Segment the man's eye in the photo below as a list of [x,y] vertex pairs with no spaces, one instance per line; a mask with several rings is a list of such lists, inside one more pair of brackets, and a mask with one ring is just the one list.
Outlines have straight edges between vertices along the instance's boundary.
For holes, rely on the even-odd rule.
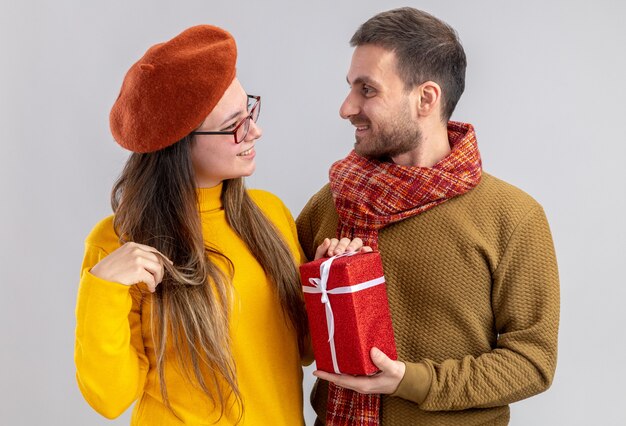
[[372,88],[368,86],[364,86],[363,85],[362,90],[363,95],[368,96],[370,96],[374,94],[375,92],[376,91]]

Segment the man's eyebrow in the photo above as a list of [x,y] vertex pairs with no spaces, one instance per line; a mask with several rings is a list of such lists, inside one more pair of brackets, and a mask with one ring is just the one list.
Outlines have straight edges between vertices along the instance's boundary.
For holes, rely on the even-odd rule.
[[347,76],[346,75],[346,80],[349,85],[351,86],[355,84],[365,84],[367,85],[378,86],[378,83],[374,80],[369,77],[365,76],[360,76],[354,79],[354,80],[351,84],[350,82]]

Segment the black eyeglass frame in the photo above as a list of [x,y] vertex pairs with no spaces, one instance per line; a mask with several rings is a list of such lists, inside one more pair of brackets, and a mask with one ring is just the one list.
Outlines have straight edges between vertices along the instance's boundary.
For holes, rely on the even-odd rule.
[[[235,127],[232,131],[194,131],[189,134],[192,135],[232,135],[234,139],[235,144],[239,144],[246,138],[250,128],[249,123],[250,119],[256,123],[260,114],[261,100],[261,96],[251,95],[247,95],[247,99],[254,99],[255,101],[253,105],[250,108],[249,114],[240,121]],[[237,133],[240,127],[246,124],[247,122],[247,127],[243,136],[240,141],[237,138]],[[256,112],[256,117],[252,118],[255,114]]]

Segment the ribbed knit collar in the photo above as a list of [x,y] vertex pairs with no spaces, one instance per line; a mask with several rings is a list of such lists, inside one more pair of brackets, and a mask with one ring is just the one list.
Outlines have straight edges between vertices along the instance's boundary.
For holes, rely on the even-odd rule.
[[217,211],[222,209],[221,195],[223,184],[221,183],[216,186],[209,188],[197,188],[196,190],[198,198],[199,212],[206,212]]

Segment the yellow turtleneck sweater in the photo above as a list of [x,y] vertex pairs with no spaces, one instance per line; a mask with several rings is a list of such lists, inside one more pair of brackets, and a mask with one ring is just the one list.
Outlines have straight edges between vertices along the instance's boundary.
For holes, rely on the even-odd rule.
[[[113,217],[108,217],[96,225],[87,238],[76,310],[77,321],[75,351],[78,384],[85,398],[93,408],[105,417],[112,418],[119,416],[136,400],[130,425],[232,425],[237,421],[238,409],[232,409],[219,419],[219,409],[198,389],[190,384],[178,370],[175,359],[175,348],[167,347],[166,378],[171,406],[184,423],[177,419],[162,403],[151,332],[150,312],[151,298],[150,293],[142,293],[137,286],[128,286],[100,279],[88,272],[96,263],[120,246],[113,228]],[[301,361],[295,331],[285,320],[277,298],[261,267],[241,240],[227,224],[220,200],[222,185],[198,190],[203,233],[206,241],[226,255],[234,264],[234,300],[230,322],[232,349],[245,412],[241,425],[303,425]],[[272,194],[252,189],[249,194],[284,237],[299,264],[303,260],[292,216],[280,200]]]

